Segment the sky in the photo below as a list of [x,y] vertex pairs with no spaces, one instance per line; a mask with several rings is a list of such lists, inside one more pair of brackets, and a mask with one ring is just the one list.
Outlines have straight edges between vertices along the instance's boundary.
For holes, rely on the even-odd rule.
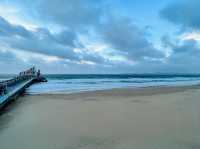
[[199,0],[139,0],[33,0],[0,0],[0,73],[15,73],[33,66],[40,68],[43,73],[87,74],[100,73],[106,74],[125,73],[200,73],[200,14],[199,12],[200,4]]

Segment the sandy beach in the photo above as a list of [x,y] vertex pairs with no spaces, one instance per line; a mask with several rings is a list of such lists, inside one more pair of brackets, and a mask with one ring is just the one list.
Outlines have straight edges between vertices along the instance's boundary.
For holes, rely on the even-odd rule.
[[7,107],[0,116],[0,148],[3,149],[134,149],[199,149],[200,147],[200,98],[200,86],[189,86],[187,87],[159,87],[139,89],[115,89],[111,90],[69,94],[54,94],[32,95],[25,95]]

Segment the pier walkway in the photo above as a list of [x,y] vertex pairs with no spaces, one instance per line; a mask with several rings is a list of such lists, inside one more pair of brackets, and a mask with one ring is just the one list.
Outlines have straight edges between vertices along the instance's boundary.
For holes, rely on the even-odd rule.
[[30,69],[23,72],[20,72],[17,76],[13,78],[8,80],[0,81],[0,109],[5,106],[8,102],[15,99],[28,87],[34,83],[39,82],[46,82],[47,80],[40,74],[40,70],[36,70],[34,67]]

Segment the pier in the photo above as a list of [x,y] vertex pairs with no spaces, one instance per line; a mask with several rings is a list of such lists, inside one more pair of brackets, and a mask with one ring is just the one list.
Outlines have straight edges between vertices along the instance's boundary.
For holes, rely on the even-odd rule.
[[24,92],[26,88],[35,83],[42,82],[47,82],[46,78],[40,73],[40,70],[36,70],[35,67],[33,67],[25,71],[21,72],[15,77],[11,79],[0,81],[0,109],[2,109],[6,104],[15,99]]

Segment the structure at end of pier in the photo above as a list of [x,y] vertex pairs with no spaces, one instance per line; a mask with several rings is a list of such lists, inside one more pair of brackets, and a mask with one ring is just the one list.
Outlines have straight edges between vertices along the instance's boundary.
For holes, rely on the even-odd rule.
[[26,88],[35,83],[42,82],[47,82],[47,79],[41,74],[40,70],[35,68],[36,67],[33,67],[25,71],[21,72],[16,76],[13,78],[6,80],[0,81],[0,109],[3,107],[10,101],[17,98],[21,93],[23,93]]

